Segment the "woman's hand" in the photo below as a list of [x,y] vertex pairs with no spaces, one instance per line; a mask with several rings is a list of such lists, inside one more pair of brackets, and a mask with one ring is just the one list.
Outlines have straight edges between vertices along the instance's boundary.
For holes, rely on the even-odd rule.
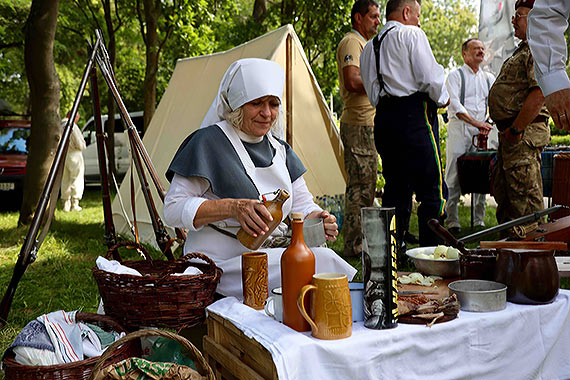
[[232,210],[232,215],[240,224],[244,230],[246,232],[254,237],[265,234],[270,229],[266,223],[272,221],[273,218],[265,206],[259,200],[243,199],[235,199]]
[[305,219],[318,218],[323,218],[323,224],[325,232],[326,239],[332,242],[336,241],[337,237],[339,233],[338,230],[338,226],[336,223],[337,220],[335,216],[327,211],[315,211],[307,215]]

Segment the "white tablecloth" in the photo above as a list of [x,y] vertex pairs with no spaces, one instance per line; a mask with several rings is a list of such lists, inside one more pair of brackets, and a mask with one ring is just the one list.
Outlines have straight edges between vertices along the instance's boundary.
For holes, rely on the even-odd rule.
[[416,379],[458,380],[463,379],[538,379],[543,380],[570,379],[570,291],[561,290],[555,301],[549,305],[531,306],[508,303],[504,311],[486,313],[460,312],[457,319],[432,326],[399,324],[396,328],[388,330],[371,330],[364,327],[362,323],[354,323],[352,337],[342,340],[328,341],[315,339],[308,333],[298,333],[264,314],[246,306],[234,298],[225,298],[207,307],[207,312],[217,314],[234,323],[248,337],[259,341],[272,355],[280,380],[295,379],[403,379],[407,380]]

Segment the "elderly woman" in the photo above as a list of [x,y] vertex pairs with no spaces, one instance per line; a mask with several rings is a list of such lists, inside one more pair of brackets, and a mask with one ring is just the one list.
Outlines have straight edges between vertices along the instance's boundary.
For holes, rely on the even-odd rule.
[[[275,137],[271,130],[282,131],[282,97],[284,82],[284,71],[276,62],[260,59],[241,59],[231,64],[222,79],[218,93],[199,130],[195,131],[182,143],[167,172],[167,177],[171,182],[164,206],[164,220],[169,226],[186,228],[189,232],[184,251],[207,253],[224,272],[217,290],[222,295],[242,297],[241,276],[241,253],[248,251],[232,234],[236,234],[240,227],[253,236],[266,233],[268,227],[265,220],[271,220],[271,215],[259,199],[260,195],[280,189],[286,189],[291,196],[283,205],[283,218],[294,212],[302,212],[305,218],[322,218],[327,239],[333,242],[338,234],[336,218],[315,204],[302,176],[306,170],[300,160],[287,143]],[[357,271],[328,248],[312,248],[316,259],[316,272],[341,272],[352,278]],[[272,244],[264,244],[260,250],[268,253],[269,289],[280,286],[280,258],[285,248],[263,248]],[[267,239],[285,236],[286,225],[282,223]]]

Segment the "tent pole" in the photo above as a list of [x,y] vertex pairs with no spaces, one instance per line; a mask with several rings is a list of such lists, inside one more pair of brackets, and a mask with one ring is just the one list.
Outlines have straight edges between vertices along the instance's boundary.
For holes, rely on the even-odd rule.
[[286,101],[286,140],[289,145],[293,148],[293,129],[292,106],[292,101],[293,97],[292,90],[292,63],[292,37],[288,33],[286,41],[286,95],[285,93]]

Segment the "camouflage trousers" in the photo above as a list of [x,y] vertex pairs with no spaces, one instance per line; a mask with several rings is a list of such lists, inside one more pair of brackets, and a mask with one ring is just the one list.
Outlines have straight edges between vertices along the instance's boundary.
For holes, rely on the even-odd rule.
[[343,256],[360,256],[362,251],[362,238],[360,208],[373,206],[376,186],[378,158],[374,143],[374,126],[357,126],[341,123],[340,133],[344,148],[344,162],[347,175],[347,182],[345,196],[345,208],[343,228],[344,245]]
[[534,147],[531,141],[524,138],[517,143],[508,142],[500,135],[497,156],[497,163],[493,175],[493,193],[498,205],[496,213],[497,220],[499,224],[539,211],[544,208],[542,179],[541,174],[541,154],[543,147]]

